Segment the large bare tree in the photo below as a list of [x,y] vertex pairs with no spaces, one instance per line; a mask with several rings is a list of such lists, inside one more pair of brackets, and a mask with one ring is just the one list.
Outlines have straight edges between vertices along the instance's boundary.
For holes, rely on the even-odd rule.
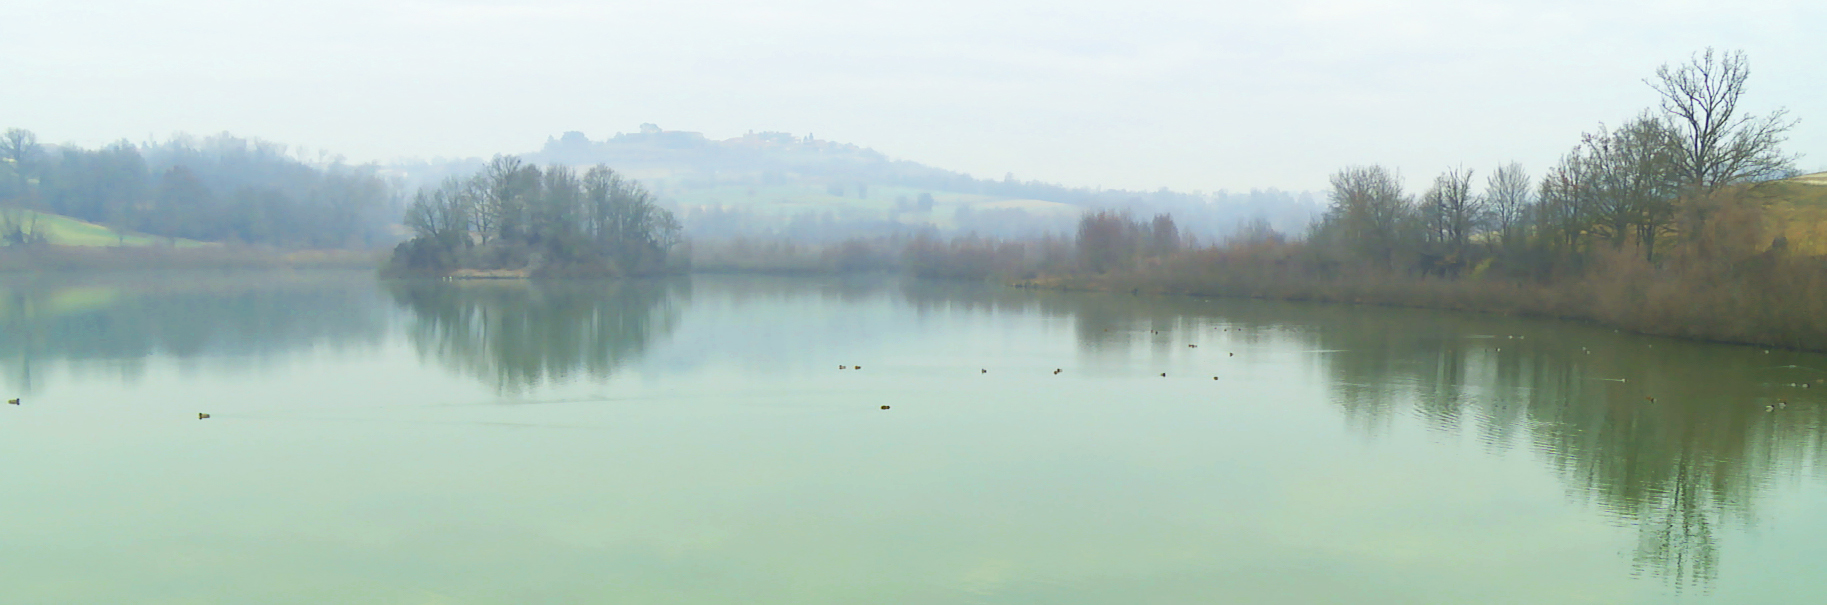
[[1645,81],[1662,95],[1661,110],[1676,130],[1680,143],[1675,159],[1677,175],[1682,185],[1702,195],[1710,194],[1727,185],[1781,177],[1790,171],[1796,156],[1785,155],[1779,147],[1786,139],[1786,133],[1798,123],[1780,108],[1764,116],[1742,114],[1739,104],[1750,71],[1743,51],[1717,53],[1709,47],[1682,64],[1673,66],[1665,64],[1657,70],[1655,79]]
[[1330,208],[1316,227],[1315,235],[1321,238],[1334,240],[1362,258],[1391,263],[1394,253],[1403,243],[1414,217],[1411,198],[1403,192],[1399,174],[1382,166],[1352,166],[1331,175]]
[[1535,201],[1530,177],[1520,163],[1512,162],[1494,170],[1487,179],[1484,197],[1488,209],[1491,225],[1497,232],[1501,241],[1506,247],[1514,245],[1521,237],[1527,214]]
[[1476,230],[1480,228],[1484,220],[1486,200],[1471,193],[1472,171],[1461,167],[1448,170],[1439,175],[1423,197],[1423,208],[1432,239],[1444,245],[1446,254],[1462,255]]

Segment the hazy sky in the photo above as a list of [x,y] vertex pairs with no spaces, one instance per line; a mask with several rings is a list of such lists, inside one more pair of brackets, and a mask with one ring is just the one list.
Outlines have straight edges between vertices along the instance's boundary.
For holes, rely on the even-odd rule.
[[864,145],[898,157],[986,176],[1014,175],[1076,185],[1174,189],[1322,188],[1329,173],[1347,164],[1380,163],[1397,167],[1415,184],[1456,163],[1483,171],[1514,158],[1538,174],[1589,129],[1626,120],[1656,100],[1642,78],[1707,46],[1748,51],[1753,72],[1747,104],[1760,111],[1784,105],[1803,120],[1788,144],[1808,170],[1827,168],[1827,1],[1799,0],[1614,2],[1344,1],[1249,2],[864,0],[568,2],[321,1],[289,3],[169,0],[162,2],[0,1],[0,125],[35,129],[45,141],[95,145],[118,139],[228,131],[370,160],[532,151],[553,134],[577,129],[596,139],[649,122],[720,138],[771,129]]

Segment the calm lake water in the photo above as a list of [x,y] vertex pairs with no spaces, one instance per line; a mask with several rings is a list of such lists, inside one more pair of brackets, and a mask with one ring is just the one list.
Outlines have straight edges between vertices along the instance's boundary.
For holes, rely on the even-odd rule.
[[393,283],[336,273],[10,279],[0,283],[0,398],[23,397],[24,406],[0,406],[0,596],[5,603],[1402,603],[1794,603],[1827,597],[1827,425],[1827,356],[1635,336],[1575,323],[1350,306],[1030,291],[957,283],[870,279],[715,277],[623,283]]

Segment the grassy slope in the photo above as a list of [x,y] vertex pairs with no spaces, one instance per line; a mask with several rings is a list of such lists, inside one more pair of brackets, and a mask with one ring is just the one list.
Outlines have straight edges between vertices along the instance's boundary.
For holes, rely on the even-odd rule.
[[24,220],[29,221],[36,217],[38,227],[46,231],[48,243],[69,246],[129,246],[174,245],[178,247],[195,247],[214,245],[208,243],[179,238],[174,240],[140,233],[129,232],[123,237],[114,230],[107,227],[60,215],[30,211],[25,211]]
[[1781,229],[1794,253],[1811,256],[1827,255],[1827,173],[1816,173],[1782,181],[1762,184],[1753,189],[1753,194],[1762,199],[1777,222],[1782,225]]

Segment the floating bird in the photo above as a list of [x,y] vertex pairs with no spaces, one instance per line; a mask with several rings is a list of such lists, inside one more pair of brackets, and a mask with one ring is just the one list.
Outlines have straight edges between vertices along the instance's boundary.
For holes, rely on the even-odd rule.
[[1780,409],[1786,408],[1786,399],[1782,399],[1778,398],[1776,406],[1779,410]]
[[1768,412],[1772,412],[1776,409],[1775,406],[1771,405],[1766,405],[1765,407],[1765,411]]
[[1168,375],[1164,372],[1160,374],[1161,377],[1165,377]]
[[8,399],[7,403],[13,405],[21,405],[21,400],[19,398]]
[[850,369],[845,365],[840,365],[837,367],[841,370],[843,370]]
[[1187,346],[1190,348],[1195,348],[1198,346],[1195,344],[1188,344]]
[[1062,372],[1062,370],[1056,368],[1052,373],[1056,375]]
[[1219,377],[1217,376],[1213,376],[1213,380],[1219,380]]
[[852,369],[856,370],[860,370],[861,368],[860,364],[856,366],[855,365]]
[[980,373],[987,374],[987,369],[982,369],[981,368]]
[[1228,356],[1234,357],[1234,352],[1230,353],[1228,353]]
[[203,419],[207,419],[211,417],[211,415],[206,413],[200,413],[199,412],[198,417],[199,420]]
[[1646,396],[1645,399],[1647,401],[1653,403],[1657,400],[1652,396]]
[[890,409],[890,406],[887,405],[883,405],[879,407],[881,408],[879,409],[886,410]]

